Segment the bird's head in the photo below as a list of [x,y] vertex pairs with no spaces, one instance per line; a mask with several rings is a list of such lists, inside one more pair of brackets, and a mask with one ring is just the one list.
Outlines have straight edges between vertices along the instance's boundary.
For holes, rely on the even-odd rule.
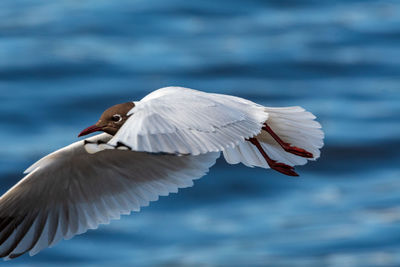
[[133,102],[128,102],[126,103],[118,104],[111,107],[105,110],[101,116],[97,123],[83,130],[77,137],[83,136],[97,131],[102,131],[107,133],[111,135],[115,135],[122,125],[125,123],[129,116],[126,114],[135,106]]

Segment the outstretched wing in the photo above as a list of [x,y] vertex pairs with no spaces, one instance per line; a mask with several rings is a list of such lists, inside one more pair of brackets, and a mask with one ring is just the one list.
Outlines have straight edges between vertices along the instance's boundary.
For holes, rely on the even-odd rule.
[[197,155],[209,152],[221,151],[228,147],[234,147],[246,139],[260,133],[262,125],[268,118],[268,114],[262,106],[241,98],[225,95],[207,93],[180,87],[166,87],[153,92],[140,101],[135,103],[135,107],[129,112],[130,117],[108,144],[115,146],[119,143],[123,143],[135,151],[160,152]]
[[[202,177],[215,162],[220,153],[210,153],[197,156],[187,155],[165,155],[114,149],[109,149],[92,154],[85,152],[84,141],[79,141],[45,157],[27,169],[30,173],[0,198],[0,257],[13,258],[29,251],[32,256],[44,248],[53,245],[63,238],[68,239],[89,229],[93,229],[102,223],[108,223],[110,219],[119,218],[121,214],[128,214],[132,211],[138,211],[140,207],[148,205],[150,201],[156,201],[160,195],[167,195],[181,188],[192,186],[192,180]],[[93,142],[99,141],[106,142],[112,137],[107,134],[101,134],[88,139]]]

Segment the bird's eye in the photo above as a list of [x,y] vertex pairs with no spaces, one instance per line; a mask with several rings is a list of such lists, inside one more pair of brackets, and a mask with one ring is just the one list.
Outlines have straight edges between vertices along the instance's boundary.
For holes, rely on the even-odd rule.
[[116,114],[112,116],[112,121],[117,123],[122,121],[122,116],[118,114]]

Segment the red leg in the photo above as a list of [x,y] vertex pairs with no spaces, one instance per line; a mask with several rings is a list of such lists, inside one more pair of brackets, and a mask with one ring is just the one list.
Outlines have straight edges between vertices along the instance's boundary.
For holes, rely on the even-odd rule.
[[291,176],[300,176],[294,171],[294,167],[287,165],[283,163],[278,163],[270,158],[263,149],[261,145],[257,139],[255,138],[251,138],[246,141],[252,142],[251,143],[256,146],[267,162],[270,167],[275,170],[286,175]]
[[313,158],[313,154],[305,150],[306,149],[299,148],[283,141],[265,122],[264,125],[262,129],[268,132],[279,144],[285,151],[302,157],[309,158]]

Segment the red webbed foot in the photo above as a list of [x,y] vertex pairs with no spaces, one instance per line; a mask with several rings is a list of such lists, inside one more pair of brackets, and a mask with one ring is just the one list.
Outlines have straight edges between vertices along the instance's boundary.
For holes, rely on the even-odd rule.
[[272,161],[274,162],[269,164],[269,165],[271,168],[272,169],[289,176],[299,176],[299,174],[298,174],[294,171],[294,167],[283,163],[279,163],[275,161]]
[[285,144],[288,146],[283,147],[286,152],[302,157],[307,158],[313,158],[313,154],[304,149],[294,146],[289,145],[291,144]]
[[266,123],[263,124],[265,125],[261,128],[264,130],[268,132],[274,139],[286,152],[302,157],[309,158],[313,158],[313,154],[304,149],[297,147],[283,141]]
[[300,176],[294,171],[294,167],[283,163],[279,163],[274,160],[271,159],[263,149],[261,145],[257,139],[253,137],[246,140],[250,142],[255,146],[256,146],[270,167],[272,169],[289,176]]

